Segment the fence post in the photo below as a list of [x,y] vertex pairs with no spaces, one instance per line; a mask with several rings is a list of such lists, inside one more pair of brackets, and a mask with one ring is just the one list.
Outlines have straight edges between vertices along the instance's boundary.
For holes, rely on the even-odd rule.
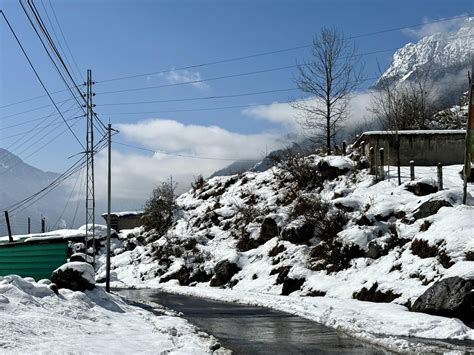
[[380,148],[379,153],[380,151],[380,179],[383,180],[384,180],[385,176],[384,167],[384,148]]
[[369,150],[369,154],[370,170],[370,174],[372,175],[376,175],[375,155],[375,151],[374,147],[370,147]]
[[9,240],[9,242],[13,242],[13,241],[12,235],[10,222],[9,218],[8,211],[4,211],[6,223],[8,232]]
[[440,161],[437,165],[437,180],[438,190],[443,190],[443,179],[442,164]]
[[342,155],[344,156],[346,155],[347,143],[344,139],[342,142]]
[[415,180],[415,169],[414,162],[412,159],[409,163],[410,167],[410,177],[411,181]]
[[41,232],[44,233],[45,233],[45,217],[42,217],[41,222]]

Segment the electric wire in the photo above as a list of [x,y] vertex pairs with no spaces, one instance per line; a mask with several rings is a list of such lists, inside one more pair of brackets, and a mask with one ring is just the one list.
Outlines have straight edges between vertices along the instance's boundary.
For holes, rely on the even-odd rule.
[[[103,83],[120,80],[130,79],[140,77],[152,75],[168,73],[172,71],[184,70],[219,64],[226,63],[248,59],[291,51],[308,48],[312,47],[311,43],[306,45],[303,45],[258,53],[249,55],[230,58],[192,65],[177,68],[145,73],[126,76],[106,79],[97,82]],[[435,20],[417,24],[383,30],[357,35],[347,37],[347,39],[354,39],[376,35],[391,32],[399,31],[405,29],[420,27],[425,25],[449,21],[461,18],[471,17],[474,14],[467,14],[465,15],[460,15],[444,19]]]
[[52,4],[51,0],[48,0],[54,17],[59,29],[69,54],[82,80],[82,81],[86,82],[79,67],[76,61],[68,44],[68,42],[65,36],[57,16],[54,8]]
[[189,158],[205,160],[227,161],[250,162],[255,162],[259,160],[257,159],[250,159],[228,158],[224,158],[212,157],[192,155],[189,155],[177,153],[172,153],[160,150],[154,150],[136,146],[126,143],[114,141],[115,144],[118,144],[124,146],[130,147],[136,149],[154,153],[154,154],[158,153],[166,155],[180,157],[185,158]]
[[59,109],[52,97],[36,70],[25,50],[19,39],[10,24],[3,11],[4,10],[0,10],[1,13],[10,30],[14,36],[24,55],[27,59],[38,80],[51,101],[60,115],[61,117],[68,127],[70,132],[71,132],[76,140],[80,145],[80,146],[84,148],[83,144],[80,141],[65,119],[62,113]]

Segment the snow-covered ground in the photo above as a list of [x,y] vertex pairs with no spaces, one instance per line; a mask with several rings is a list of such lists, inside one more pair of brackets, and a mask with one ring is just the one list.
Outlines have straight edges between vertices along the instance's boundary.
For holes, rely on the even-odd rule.
[[[165,291],[269,307],[299,315],[345,332],[361,339],[397,350],[427,350],[402,337],[468,340],[474,340],[474,331],[459,320],[408,311],[410,305],[433,284],[448,277],[457,276],[467,279],[474,279],[474,198],[474,185],[468,185],[468,205],[461,205],[462,190],[461,165],[443,167],[444,190],[420,196],[410,192],[409,167],[402,167],[402,185],[398,187],[394,166],[386,170],[387,181],[376,182],[366,169],[355,169],[356,162],[346,157],[323,157],[312,155],[304,159],[317,175],[322,161],[345,172],[303,188],[283,169],[278,167],[259,173],[250,172],[229,177],[214,177],[195,191],[189,191],[178,198],[180,213],[175,223],[166,235],[157,235],[139,228],[123,231],[112,242],[112,284],[121,287],[126,286],[160,288]],[[314,201],[321,199],[329,206],[328,216],[343,212],[346,219],[340,231],[330,236],[320,235],[301,242],[285,238],[285,231],[302,226],[306,212],[297,209],[302,197]],[[236,265],[239,269],[217,289],[209,283],[215,277],[216,267],[222,260]],[[383,303],[374,303],[357,300],[357,293],[375,287],[378,292],[391,296]],[[416,181],[436,186],[436,167],[415,167]],[[423,217],[416,216],[426,202],[443,200],[447,205]],[[262,239],[263,220],[271,218],[277,224],[277,232],[266,239]],[[283,279],[302,281],[288,296],[281,296]],[[97,259],[97,281],[103,282],[105,255],[101,253]],[[435,255],[422,255],[414,246],[415,242],[427,248],[434,248]],[[81,231],[62,231],[64,235],[72,235]],[[328,249],[314,253],[322,245],[326,245]],[[329,258],[332,253],[339,255],[337,260]],[[330,244],[334,239],[340,244]]]
[[[321,158],[317,156],[309,156],[315,167],[322,159],[341,169],[351,169],[349,173],[325,181],[322,187],[302,192],[304,196],[320,197],[332,205],[332,209],[345,209],[349,220],[336,237],[345,245],[357,245],[362,253],[351,258],[347,265],[333,271],[313,269],[310,265],[312,247],[321,242],[317,238],[305,243],[295,243],[282,239],[283,230],[299,222],[290,218],[297,197],[285,205],[282,201],[294,187],[290,179],[282,182],[280,169],[274,168],[262,173],[245,173],[238,176],[211,178],[201,190],[184,193],[177,199],[182,212],[176,223],[166,236],[153,236],[140,229],[123,231],[116,242],[112,266],[112,277],[116,286],[157,287],[172,292],[269,307],[303,316],[369,341],[400,350],[410,347],[410,343],[397,337],[413,337],[443,339],[474,339],[474,331],[459,320],[411,312],[406,308],[435,282],[451,276],[474,278],[474,262],[467,260],[467,254],[474,250],[474,185],[469,185],[468,205],[461,205],[462,183],[459,173],[461,165],[444,167],[444,190],[419,197],[409,190],[409,167],[402,167],[402,185],[398,186],[394,167],[390,167],[390,180],[375,182],[366,170],[354,171],[354,161],[341,157]],[[182,278],[183,273],[192,276],[199,270],[212,275],[217,264],[226,259],[240,268],[223,290],[210,287],[209,281],[190,282],[192,287],[186,287],[186,278]],[[251,239],[259,239],[263,217],[271,217],[279,226],[279,235],[243,251],[238,248],[239,236],[236,231],[247,233]],[[392,303],[371,303],[356,300],[354,294],[364,288],[369,289],[376,284],[378,291],[394,293]],[[442,263],[439,257],[428,257],[416,255],[411,246],[414,240],[426,241],[448,257],[448,265]],[[436,213],[413,221],[413,215],[424,202],[437,199],[448,201],[453,207],[443,207]],[[276,281],[281,268],[288,268],[287,278],[304,280],[301,287],[287,296],[280,296],[283,286]],[[416,180],[436,185],[436,167],[416,167]],[[378,242],[383,248],[391,237],[400,242],[379,255],[368,257],[370,242]],[[242,207],[250,204],[263,215],[243,224]],[[103,278],[104,269],[99,266],[98,279]],[[326,297],[303,297],[322,293]],[[357,223],[363,217],[369,222]],[[274,253],[279,246],[281,251]]]
[[[0,334],[0,353],[5,354],[126,354],[212,354],[211,347],[216,345],[216,339],[200,331],[183,319],[164,309],[162,315],[155,315],[140,308],[128,305],[119,297],[105,293],[101,287],[84,293],[61,289],[58,296],[43,282],[35,282],[31,279],[24,279],[17,276],[0,277],[0,322],[2,330]],[[222,349],[217,352],[226,353]]]

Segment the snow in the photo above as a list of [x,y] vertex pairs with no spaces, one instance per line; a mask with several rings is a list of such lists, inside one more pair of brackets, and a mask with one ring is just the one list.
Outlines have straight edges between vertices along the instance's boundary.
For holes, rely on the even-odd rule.
[[[125,242],[112,258],[113,285],[160,288],[167,291],[270,307],[304,316],[369,341],[401,350],[408,344],[399,338],[405,336],[444,339],[473,339],[473,331],[458,320],[409,312],[404,304],[412,303],[435,282],[446,277],[456,276],[472,278],[474,274],[474,262],[465,260],[466,253],[474,249],[472,234],[474,227],[474,185],[468,185],[468,206],[461,205],[462,183],[459,172],[463,167],[456,165],[443,167],[444,190],[425,196],[417,196],[406,189],[411,184],[409,167],[401,167],[402,185],[393,177],[395,167],[387,168],[385,181],[376,182],[366,170],[354,171],[355,162],[346,157],[313,155],[305,158],[316,169],[320,161],[350,172],[333,180],[327,180],[319,190],[302,192],[309,198],[322,198],[334,206],[340,205],[349,208],[349,222],[337,236],[340,241],[350,245],[354,243],[367,252],[371,240],[384,244],[390,237],[390,227],[406,242],[402,245],[394,247],[378,258],[360,257],[352,259],[348,267],[336,272],[314,271],[307,266],[311,246],[294,244],[276,237],[248,251],[240,252],[236,247],[237,239],[232,232],[242,233],[240,227],[253,239],[258,238],[263,217],[272,217],[280,228],[302,222],[298,219],[291,220],[289,216],[294,202],[284,206],[280,201],[293,187],[290,182],[281,183],[278,178],[281,174],[278,166],[261,173],[250,172],[231,177],[215,177],[207,181],[203,188],[195,192],[191,191],[180,196],[177,201],[182,211],[173,228],[167,235],[155,238],[149,245],[139,243],[133,250],[126,250],[127,234],[119,233],[119,238]],[[200,267],[210,273],[221,259],[234,262],[242,269],[233,278],[237,283],[225,290],[211,288],[208,282],[197,283],[194,287],[179,286],[176,279],[160,284],[160,278],[168,277],[183,267],[194,268],[196,258],[201,258]],[[413,239],[422,239],[444,251],[455,265],[445,268],[436,257],[421,258],[413,254],[410,246]],[[409,220],[419,206],[430,199],[442,199],[450,202],[454,207],[444,207],[430,217],[409,223],[396,215],[404,213]],[[381,292],[390,291],[398,295],[392,303],[378,304],[355,300],[353,294],[364,287],[368,289],[376,283]],[[288,277],[306,279],[301,288],[287,297],[280,296],[282,285],[276,283],[277,274],[271,271],[283,267],[290,267]],[[167,264],[160,263],[156,251],[169,245],[177,247],[192,238],[198,242],[194,250],[168,256]],[[241,208],[248,205],[251,198],[254,202],[254,208],[262,214],[262,219],[241,226],[242,214]],[[416,166],[416,181],[435,183],[437,167]],[[363,216],[372,221],[370,225],[359,225],[355,221]],[[275,257],[268,255],[277,245],[285,249]],[[327,294],[324,298],[304,296],[317,291]],[[105,270],[103,266],[98,266],[97,276],[103,277]],[[423,232],[420,227],[426,220],[432,224]],[[216,217],[216,222],[205,222],[212,212]],[[146,232],[137,230],[132,235],[146,237]],[[104,255],[98,257],[99,265],[103,265]]]
[[[134,216],[143,214],[143,211],[122,211],[118,212],[112,212],[109,214],[120,217],[127,216]],[[107,217],[108,214],[106,213],[104,213],[100,216],[105,217]]]
[[[465,130],[453,129],[445,129],[443,130],[402,130],[398,131],[399,136],[400,135],[419,135],[424,134],[428,135],[439,134],[465,134],[466,132]],[[388,135],[393,134],[393,132],[387,131],[368,131],[363,133],[361,136],[380,135]]]
[[120,297],[105,293],[101,287],[84,293],[61,289],[58,296],[45,284],[35,282],[13,276],[0,277],[0,324],[2,324],[2,334],[0,338],[0,353],[5,354],[44,354],[48,353],[101,354],[211,354],[210,347],[216,343],[215,338],[204,333],[170,311],[155,309],[161,313],[156,315],[142,309],[127,304]]
[[64,264],[55,270],[54,270],[53,274],[57,273],[59,271],[65,272],[67,270],[72,270],[77,272],[82,275],[83,278],[87,280],[89,284],[94,285],[95,285],[95,272],[93,266],[85,262],[73,261],[75,262],[69,262]]

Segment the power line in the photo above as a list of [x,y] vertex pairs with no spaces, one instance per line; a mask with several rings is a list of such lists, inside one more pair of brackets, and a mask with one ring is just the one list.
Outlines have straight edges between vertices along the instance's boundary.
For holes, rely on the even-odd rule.
[[[38,153],[43,149],[50,144],[55,140],[61,136],[66,132],[67,132],[68,128],[65,129],[37,149],[30,154],[23,158],[25,160],[34,155]],[[26,148],[20,153],[18,154],[21,154],[30,148],[37,143],[38,143],[45,138],[54,131],[54,129],[42,137],[38,140],[34,142]],[[21,163],[17,161],[17,163],[9,167],[1,173],[0,172],[0,176],[6,173],[19,164]],[[76,121],[71,124],[71,128],[72,127],[78,123],[80,121]]]
[[[243,60],[253,58],[286,52],[302,49],[309,48],[313,45],[308,44],[307,45],[303,45],[285,48],[276,50],[257,53],[249,55],[230,58],[192,65],[177,68],[145,73],[126,76],[106,79],[99,81],[102,83],[120,80],[130,79],[140,77],[168,73],[174,71],[192,69],[207,66]],[[391,32],[423,26],[425,25],[449,21],[456,19],[469,17],[473,14],[471,14],[456,16],[450,18],[437,20],[406,26],[383,30],[347,37],[347,39],[354,39],[376,35]]]
[[11,26],[3,11],[1,9],[0,11],[10,30],[14,36],[23,53],[35,74],[38,80],[45,91],[61,117],[68,127],[70,132],[71,132],[78,143],[84,148],[83,144],[81,143],[79,139],[76,135],[72,130],[61,112],[41,79],[30,59],[18,38],[15,32]]
[[[12,146],[18,145],[17,146],[15,149],[21,148],[20,147],[28,142],[29,141],[25,139],[27,135],[28,134],[24,134],[24,136],[17,140],[6,148],[7,150],[11,150]],[[40,135],[46,128],[42,128],[35,132],[36,137],[39,137],[39,139],[42,139]],[[43,123],[47,122],[48,121],[48,117],[45,118],[45,119],[37,123],[33,128],[37,128],[38,127]],[[57,115],[52,117],[53,119],[57,118]],[[22,141],[22,140],[24,140],[23,144]],[[72,107],[71,105],[70,109]]]
[[[0,109],[6,108],[12,106],[23,103],[28,102],[42,98],[44,98],[48,96],[48,95],[44,94],[46,95],[40,95],[32,98],[26,99],[8,104],[1,106],[0,105]],[[52,95],[53,95],[67,91],[69,90],[67,89],[62,89],[55,91],[49,93]],[[84,86],[83,84],[80,84],[79,87]]]
[[[12,114],[6,116],[0,117],[0,120],[3,120],[9,118],[27,113],[33,112],[42,109],[47,108],[53,106],[52,104],[48,104],[50,105],[45,105],[33,108],[25,111],[19,112]],[[65,99],[67,100],[59,101],[58,104],[61,104],[69,101],[73,99]]]
[[[4,209],[13,212],[12,217],[29,207],[48,194],[56,188],[63,182],[83,168],[86,164],[85,156],[83,156],[75,163],[62,174],[44,188],[32,195]],[[94,148],[98,152],[104,149],[108,143],[104,142],[105,138],[104,136],[97,144]]]
[[[34,122],[45,119],[45,118],[52,117],[54,113],[56,113],[54,117],[59,117],[55,109],[51,114],[37,118],[21,122],[16,124],[5,126],[0,127],[0,131],[3,130],[20,126],[33,122]],[[71,109],[65,110],[64,109],[63,113],[69,112],[74,110],[72,107]]]
[[243,159],[225,158],[211,157],[192,155],[188,155],[176,153],[172,153],[160,150],[153,150],[136,146],[125,143],[114,141],[114,143],[125,146],[140,150],[167,155],[180,157],[187,158],[199,159],[204,160],[230,161],[249,162],[255,162],[259,160],[257,159]]
[[[106,91],[104,92],[99,92],[98,95],[138,91],[148,90],[160,88],[170,87],[193,84],[197,84],[205,82],[213,81],[232,78],[244,76],[248,76],[265,73],[278,71],[300,67],[298,66],[303,65],[308,65],[306,64],[295,64],[284,66],[264,69],[255,71],[245,72],[233,74],[214,77],[209,78],[205,79],[193,80],[176,83],[165,84],[153,86],[141,87],[126,89]],[[393,48],[374,51],[362,53],[357,56],[362,56],[375,54],[389,51],[393,51],[404,47],[396,47],[398,48]],[[474,37],[474,35],[467,35],[465,36],[457,36],[434,41],[432,42],[443,42],[447,40],[461,38]]]
[[279,89],[254,92],[236,94],[224,95],[210,96],[193,98],[173,99],[163,100],[145,101],[133,102],[111,103],[101,103],[100,106],[106,106],[129,105],[145,104],[158,103],[179,102],[217,99],[240,97],[250,96],[263,94],[281,92],[285,92],[299,90],[297,87],[292,87],[294,88]]
[[[2,139],[10,139],[19,136],[28,134],[36,131],[37,127],[35,127],[25,132],[22,132],[11,135],[10,136],[2,137]],[[44,126],[38,127],[41,129],[45,128],[58,126],[62,124],[62,122],[53,122],[55,123],[50,123]],[[68,122],[76,120],[80,118],[84,117],[84,115],[78,115],[80,116],[75,116],[68,119],[67,120]]]
[[54,17],[59,29],[69,54],[82,80],[85,81],[85,80],[79,67],[75,59],[69,46],[61,26],[53,6],[51,0],[48,0]]
[[[71,68],[68,58],[65,54],[65,52],[58,37],[56,33],[56,31],[53,25],[48,12],[44,4],[43,0],[41,0],[41,5],[46,15],[47,20],[53,32],[53,35],[57,42],[60,50],[66,61],[69,67],[70,66]],[[74,72],[74,70],[72,74],[72,75],[77,82],[77,78]]]

